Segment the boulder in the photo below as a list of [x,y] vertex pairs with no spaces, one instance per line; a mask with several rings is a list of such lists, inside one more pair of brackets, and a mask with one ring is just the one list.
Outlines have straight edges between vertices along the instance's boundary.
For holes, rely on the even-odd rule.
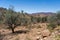
[[47,29],[46,29],[42,31],[41,34],[43,37],[46,37],[50,35],[50,31]]

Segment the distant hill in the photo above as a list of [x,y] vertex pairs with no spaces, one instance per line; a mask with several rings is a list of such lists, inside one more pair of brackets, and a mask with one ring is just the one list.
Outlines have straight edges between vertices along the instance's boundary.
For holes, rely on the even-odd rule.
[[48,16],[56,15],[56,13],[48,12],[36,12],[38,13],[33,13],[30,15],[38,17],[39,16],[43,17]]
[[[41,17],[39,16],[43,17],[48,16],[56,15],[56,13],[50,12],[36,12],[38,13],[26,14],[26,15],[30,16]],[[0,7],[0,16],[1,14],[2,13],[6,13],[7,9],[2,7]]]

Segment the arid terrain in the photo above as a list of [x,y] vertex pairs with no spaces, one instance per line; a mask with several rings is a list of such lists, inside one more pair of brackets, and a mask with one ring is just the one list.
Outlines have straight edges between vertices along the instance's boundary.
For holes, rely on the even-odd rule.
[[14,11],[12,7],[8,9],[6,8],[1,7],[0,10],[0,40],[60,40],[60,12],[54,13],[50,12],[46,12],[32,13],[33,14],[25,13],[22,9],[21,12],[18,12]]
[[60,40],[60,0],[0,0],[0,40]]
[[[47,28],[47,24],[49,23],[38,23],[36,24],[30,25],[33,27],[31,29],[24,26],[20,26],[15,29],[15,32],[17,33],[11,33],[11,30],[3,28],[0,28],[0,40],[60,40],[60,36],[57,35],[60,35],[60,30],[59,32],[56,30],[51,33]],[[0,26],[5,27],[5,25],[0,25]],[[22,30],[22,31],[21,32],[21,30]]]

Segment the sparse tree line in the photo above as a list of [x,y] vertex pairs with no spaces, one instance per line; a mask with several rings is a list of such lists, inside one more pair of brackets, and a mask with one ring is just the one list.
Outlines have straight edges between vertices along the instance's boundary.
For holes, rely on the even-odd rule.
[[46,22],[50,23],[49,27],[47,27],[52,29],[55,28],[55,25],[60,25],[60,12],[57,12],[56,15],[48,17],[49,16],[43,17],[35,17],[26,13],[24,13],[23,9],[21,12],[17,12],[12,9],[14,8],[8,8],[10,9],[2,8],[1,6],[0,11],[0,23],[2,23],[8,25],[9,27],[12,31],[13,34],[14,32],[14,30],[17,26],[24,25],[24,26],[29,25],[33,23],[36,24],[34,23],[39,23]]

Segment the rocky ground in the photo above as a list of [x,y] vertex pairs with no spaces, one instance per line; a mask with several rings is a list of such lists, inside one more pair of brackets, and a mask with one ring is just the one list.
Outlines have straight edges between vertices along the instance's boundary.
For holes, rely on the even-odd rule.
[[[37,24],[31,25],[35,27],[31,29],[28,29],[24,27],[18,27],[14,30],[19,32],[13,34],[12,32],[11,34],[11,30],[5,29],[1,28],[3,29],[0,29],[0,40],[60,40],[60,31],[56,31],[52,32],[52,33],[48,30],[46,25],[48,24],[46,23],[39,23]],[[27,31],[26,33],[22,32],[22,33],[18,31],[22,31],[20,30]]]

